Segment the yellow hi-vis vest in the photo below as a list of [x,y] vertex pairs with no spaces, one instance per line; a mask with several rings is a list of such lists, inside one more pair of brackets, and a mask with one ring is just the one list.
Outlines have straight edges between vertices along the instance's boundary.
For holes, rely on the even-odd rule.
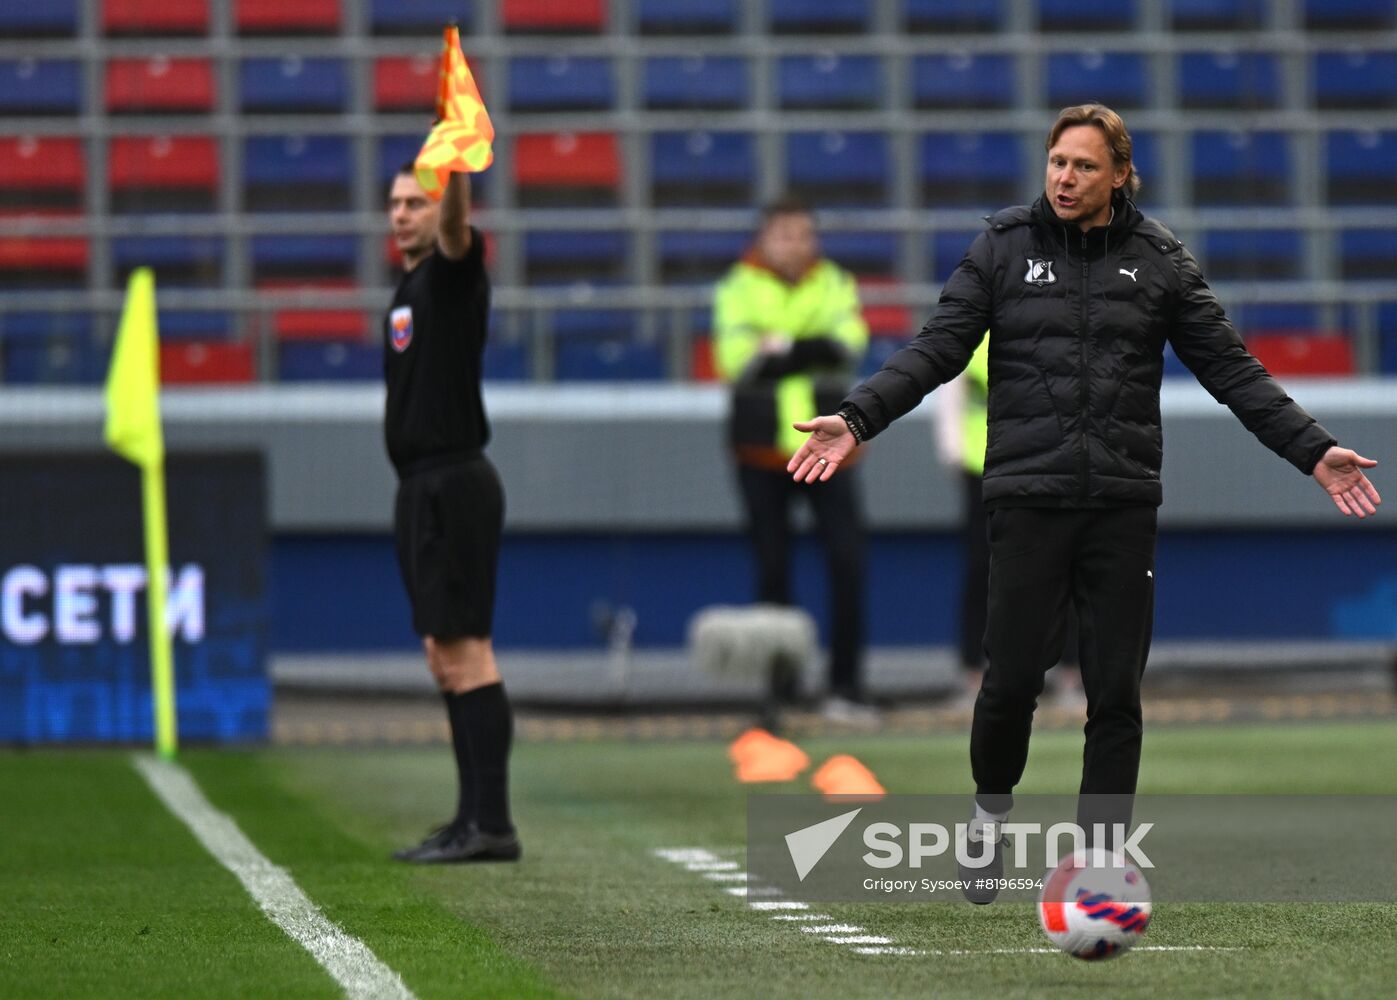
[[966,471],[983,477],[987,444],[988,387],[989,383],[988,354],[989,337],[988,333],[980,342],[965,371],[965,400],[962,420],[963,464]]

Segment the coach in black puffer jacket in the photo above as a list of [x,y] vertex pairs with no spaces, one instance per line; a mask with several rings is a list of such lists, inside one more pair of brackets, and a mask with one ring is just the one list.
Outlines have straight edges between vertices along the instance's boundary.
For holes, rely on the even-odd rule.
[[[1077,612],[1083,685],[1088,704],[1078,823],[1128,823],[1138,774],[1142,730],[1139,687],[1152,632],[1156,527],[1162,445],[1159,393],[1166,340],[1215,398],[1227,404],[1262,442],[1319,482],[1344,514],[1373,514],[1380,497],[1361,470],[1376,464],[1343,447],[1287,396],[1243,345],[1189,254],[1165,227],[1141,215],[1128,196],[1137,188],[1130,135],[1118,115],[1099,104],[1065,108],[1048,135],[1044,193],[1033,206],[1007,209],[993,216],[947,283],[935,313],[915,340],[846,398],[838,414],[795,425],[811,434],[787,467],[801,481],[828,480],[855,449],[964,368],[986,329],[990,329],[988,431],[984,486],[991,556],[985,669],[971,727],[971,763],[977,791],[971,838],[995,843],[1026,763],[1032,718],[1045,671],[1060,658],[1069,603]],[[962,872],[966,885],[991,884],[1004,871],[1001,852],[991,851],[998,869]],[[966,891],[978,903],[994,898],[992,889]]]

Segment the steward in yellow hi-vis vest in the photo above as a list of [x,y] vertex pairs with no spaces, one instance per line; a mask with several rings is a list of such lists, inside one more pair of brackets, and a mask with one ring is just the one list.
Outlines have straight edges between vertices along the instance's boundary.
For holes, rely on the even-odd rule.
[[842,399],[867,348],[868,328],[863,320],[854,277],[830,260],[816,256],[796,275],[782,275],[778,263],[766,260],[759,245],[732,267],[717,286],[714,308],[715,362],[720,378],[734,386],[728,437],[742,463],[782,469],[806,437],[791,426],[821,413]]

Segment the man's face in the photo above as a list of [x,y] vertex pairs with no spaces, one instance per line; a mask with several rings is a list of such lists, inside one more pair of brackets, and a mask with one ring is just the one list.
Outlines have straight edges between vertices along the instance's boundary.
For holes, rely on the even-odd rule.
[[818,251],[818,242],[813,218],[805,214],[784,214],[772,217],[764,225],[759,233],[758,247],[760,256],[771,269],[791,281],[798,279],[816,258]]
[[1124,184],[1127,174],[1127,166],[1114,166],[1103,132],[1093,125],[1077,125],[1064,129],[1056,142],[1048,152],[1045,190],[1056,215],[1065,222],[1076,222],[1084,231],[1094,226],[1107,224],[1110,217],[1110,203],[1113,192]]
[[439,205],[430,199],[415,178],[406,174],[400,174],[394,179],[389,198],[389,219],[394,242],[405,258],[411,261],[430,252],[437,237],[439,213]]

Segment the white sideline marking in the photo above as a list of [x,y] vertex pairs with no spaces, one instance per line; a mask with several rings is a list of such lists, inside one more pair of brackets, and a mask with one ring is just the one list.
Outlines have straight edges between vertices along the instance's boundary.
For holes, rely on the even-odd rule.
[[752,909],[760,911],[777,910],[809,910],[809,904],[799,901],[752,901],[748,904]]
[[687,871],[704,872],[736,871],[741,867],[737,861],[712,861],[710,862],[689,862],[684,865]]
[[366,945],[327,919],[284,869],[272,864],[249,840],[230,817],[214,809],[188,773],[177,764],[138,754],[132,759],[135,767],[170,811],[185,824],[212,856],[236,876],[271,921],[310,953],[353,1000],[376,998],[416,999],[397,973],[382,963]]
[[823,924],[825,925],[807,926],[803,926],[799,928],[802,932],[809,933],[862,933],[864,929],[856,925],[842,924]]
[[851,935],[843,935],[827,936],[823,940],[837,944],[874,945],[893,945],[893,940],[884,936],[861,934],[853,934]]
[[814,921],[827,921],[833,919],[829,914],[801,913],[794,914],[775,914],[769,918],[776,921],[795,921],[799,922]]
[[718,882],[745,882],[749,879],[749,875],[745,872],[704,872],[703,877],[708,880]]
[[850,948],[855,954],[875,955],[922,955],[928,953],[914,948],[894,946],[862,946]]

